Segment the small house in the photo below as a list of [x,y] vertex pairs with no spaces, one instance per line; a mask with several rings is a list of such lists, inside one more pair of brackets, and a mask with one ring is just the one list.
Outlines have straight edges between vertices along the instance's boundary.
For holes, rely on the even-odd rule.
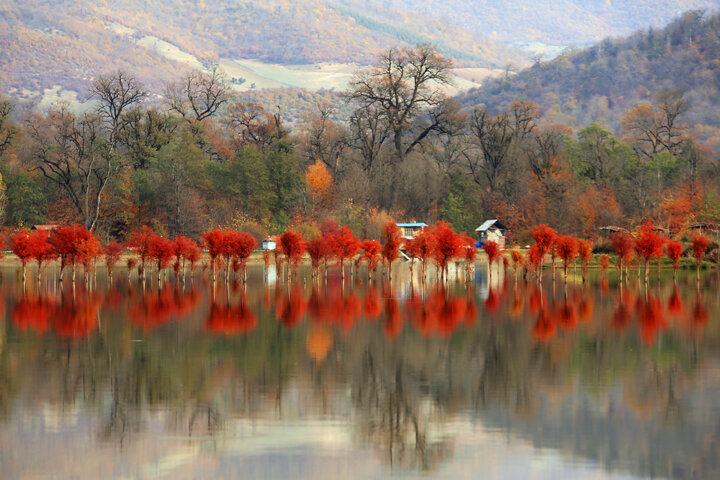
[[396,225],[400,228],[401,232],[402,238],[406,239],[410,239],[429,226],[425,223],[419,222],[415,222],[413,223],[397,223]]
[[272,236],[263,240],[262,245],[263,250],[267,250],[272,251],[276,250],[277,246],[278,238],[277,236]]
[[507,229],[499,220],[495,219],[487,220],[475,230],[478,234],[479,246],[480,246],[489,241],[494,241],[499,245],[501,249],[505,249],[505,236]]

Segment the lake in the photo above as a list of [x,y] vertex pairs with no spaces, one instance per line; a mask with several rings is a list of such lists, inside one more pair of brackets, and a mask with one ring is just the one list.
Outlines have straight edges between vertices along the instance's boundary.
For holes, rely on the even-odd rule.
[[593,272],[585,285],[573,274],[567,284],[546,272],[543,287],[495,272],[490,282],[481,267],[468,284],[452,273],[446,286],[410,280],[408,269],[399,268],[391,282],[359,275],[342,281],[336,271],[315,287],[306,268],[289,284],[252,265],[247,285],[201,280],[142,287],[119,271],[110,287],[102,274],[96,284],[58,285],[51,269],[39,285],[29,279],[24,290],[14,268],[1,270],[0,300],[0,478],[118,479],[293,478],[307,479],[414,478],[576,479],[720,478],[720,275],[706,272],[697,286],[694,272],[682,273],[675,284],[670,273],[652,274],[647,288],[634,275],[620,288],[616,272]]

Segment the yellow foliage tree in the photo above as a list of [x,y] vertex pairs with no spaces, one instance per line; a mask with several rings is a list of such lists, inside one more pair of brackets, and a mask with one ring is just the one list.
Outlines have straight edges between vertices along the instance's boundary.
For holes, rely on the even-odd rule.
[[309,189],[309,193],[313,204],[316,208],[329,208],[332,204],[335,194],[335,190],[332,176],[323,162],[317,159],[314,164],[310,166],[305,174],[307,184]]

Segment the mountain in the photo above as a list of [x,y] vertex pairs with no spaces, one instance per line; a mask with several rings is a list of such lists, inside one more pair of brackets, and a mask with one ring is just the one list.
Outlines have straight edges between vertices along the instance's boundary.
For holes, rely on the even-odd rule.
[[370,64],[380,50],[393,46],[426,42],[434,44],[445,55],[454,59],[458,66],[500,68],[508,62],[524,64],[529,60],[524,54],[493,42],[481,34],[445,24],[431,17],[409,13],[399,16],[390,10],[351,8],[325,1],[301,0],[197,1],[193,0],[157,1],[131,0],[120,2],[108,0],[66,2],[57,0],[0,1],[0,91],[29,99],[38,97],[38,93],[74,100],[74,92],[84,92],[91,77],[106,71],[120,69],[133,72],[153,91],[159,92],[164,83],[177,78],[185,70],[218,63],[236,80],[240,90],[254,88],[305,87],[309,89],[343,87],[352,72],[360,65]]
[[504,0],[391,0],[370,0],[369,4],[390,5],[399,11],[409,11],[439,19],[446,24],[458,25],[472,32],[481,32],[497,42],[531,49],[542,45],[556,47],[592,44],[605,38],[626,35],[640,29],[663,27],[672,20],[688,10],[720,8],[720,0],[557,0],[550,2],[543,0],[508,1]]
[[539,62],[517,74],[489,80],[481,87],[460,96],[460,102],[468,108],[481,103],[492,109],[505,108],[511,101],[528,99],[537,102],[546,112],[546,117],[576,127],[595,122],[618,129],[623,113],[639,103],[651,102],[657,93],[665,89],[682,89],[690,107],[684,119],[694,125],[720,126],[720,14],[707,15],[694,10],[685,14],[662,29],[641,31],[623,39],[607,39],[586,49],[569,51],[548,62]]

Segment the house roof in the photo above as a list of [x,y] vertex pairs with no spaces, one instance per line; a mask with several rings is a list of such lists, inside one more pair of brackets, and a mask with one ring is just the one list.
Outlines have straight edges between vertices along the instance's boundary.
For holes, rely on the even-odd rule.
[[421,222],[417,222],[415,223],[399,223],[395,224],[399,227],[404,228],[421,228],[429,226],[425,223]]
[[500,222],[496,219],[492,219],[490,220],[486,220],[482,225],[478,227],[475,231],[479,232],[482,231],[486,231],[492,227],[496,226],[494,227],[502,230],[506,230],[506,227]]

